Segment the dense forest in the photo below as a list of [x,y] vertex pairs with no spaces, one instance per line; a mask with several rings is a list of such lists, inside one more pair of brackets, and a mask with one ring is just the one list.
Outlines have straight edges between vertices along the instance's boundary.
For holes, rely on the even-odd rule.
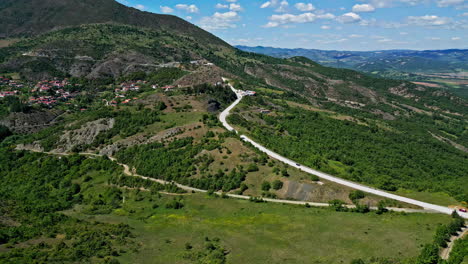
[[[0,252],[0,263],[41,263],[86,262],[93,257],[98,257],[103,262],[112,260],[112,256],[119,256],[119,248],[127,244],[130,240],[131,231],[128,225],[110,225],[96,222],[92,224],[63,214],[62,211],[69,209],[78,203],[97,204],[119,206],[119,201],[113,201],[118,190],[103,192],[100,198],[90,199],[83,196],[83,190],[94,173],[113,175],[117,175],[121,170],[119,166],[107,159],[101,158],[89,159],[81,156],[55,157],[25,152],[16,152],[2,147],[0,151],[0,179],[2,183],[0,187],[0,245],[5,245],[8,250]],[[18,246],[27,241],[35,241],[31,247]]]
[[[209,132],[201,142],[196,142],[191,138],[187,138],[177,139],[166,144],[162,143],[156,143],[134,146],[118,152],[116,156],[120,162],[134,166],[139,174],[184,184],[201,189],[219,191],[217,190],[230,191],[239,188],[245,179],[247,172],[241,167],[233,169],[230,172],[220,171],[213,173],[208,172],[208,166],[214,161],[212,157],[208,155],[199,155],[204,150],[210,151],[216,149],[221,152],[225,151],[221,145],[221,141],[213,138],[214,134]],[[198,174],[202,177],[192,177]]]
[[265,125],[252,121],[248,121],[238,114],[234,114],[229,117],[230,122],[247,129],[253,137],[275,151],[287,157],[317,169],[355,181],[370,184],[388,191],[395,191],[400,188],[422,191],[426,190],[435,192],[446,191],[461,201],[468,201],[468,188],[466,178],[468,167],[464,165],[468,157],[465,153],[436,140],[428,135],[422,135],[417,132],[419,128],[415,123],[397,121],[395,126],[398,130],[382,126],[377,124],[365,125],[346,120],[339,120],[331,118],[325,114],[316,112],[308,112],[298,108],[284,107],[283,113],[277,116],[257,114]]

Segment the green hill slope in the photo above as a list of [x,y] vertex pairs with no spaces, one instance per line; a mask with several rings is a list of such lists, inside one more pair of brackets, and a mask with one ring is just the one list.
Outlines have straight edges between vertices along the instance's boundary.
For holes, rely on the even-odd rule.
[[13,37],[34,36],[55,29],[59,29],[64,27],[96,23],[115,23],[131,25],[159,30],[167,30],[173,33],[193,37],[197,42],[214,45],[228,46],[225,42],[211,34],[186,21],[175,16],[155,14],[138,10],[133,8],[127,7],[113,0],[4,0],[0,2],[0,37]]

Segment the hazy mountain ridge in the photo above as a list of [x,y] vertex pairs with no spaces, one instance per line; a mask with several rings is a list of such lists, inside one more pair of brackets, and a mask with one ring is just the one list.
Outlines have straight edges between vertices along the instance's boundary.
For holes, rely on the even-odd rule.
[[353,69],[367,72],[392,70],[408,72],[449,72],[466,69],[468,68],[468,49],[429,50],[420,51],[414,50],[393,50],[371,51],[340,51],[328,50],[306,49],[288,49],[258,46],[257,47],[239,46],[235,46],[244,51],[254,52],[277,57],[286,58],[297,56],[303,56],[327,66]]

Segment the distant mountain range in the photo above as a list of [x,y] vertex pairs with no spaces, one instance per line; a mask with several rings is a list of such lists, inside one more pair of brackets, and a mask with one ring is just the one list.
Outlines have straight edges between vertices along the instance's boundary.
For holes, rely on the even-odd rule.
[[468,49],[429,50],[422,51],[408,50],[393,50],[371,51],[343,51],[308,49],[288,49],[258,46],[257,47],[237,46],[241,50],[282,58],[288,58],[298,56],[304,56],[325,66],[334,67],[345,68],[374,73],[393,71],[413,73],[433,73],[440,72],[448,73],[464,71],[468,71]]

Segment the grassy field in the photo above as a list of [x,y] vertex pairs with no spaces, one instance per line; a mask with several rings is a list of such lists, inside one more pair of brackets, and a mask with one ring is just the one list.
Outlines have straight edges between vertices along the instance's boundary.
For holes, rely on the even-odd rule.
[[336,212],[332,210],[266,203],[254,203],[247,201],[208,197],[202,194],[191,194],[183,196],[184,209],[165,209],[164,204],[174,196],[163,196],[159,198],[147,192],[126,191],[126,202],[122,208],[109,215],[88,216],[81,214],[77,208],[68,213],[90,221],[94,220],[113,223],[127,223],[133,228],[139,252],[128,252],[119,257],[120,263],[192,263],[182,257],[186,242],[193,246],[193,250],[200,250],[203,246],[205,237],[220,239],[220,243],[229,253],[227,257],[228,263],[348,263],[355,258],[368,259],[372,257],[396,258],[402,259],[418,255],[421,245],[430,241],[437,225],[450,221],[448,216],[433,214],[391,214],[377,215],[373,213],[365,214]]
[[441,193],[417,192],[414,191],[401,189],[396,192],[396,194],[401,195],[406,197],[423,201],[440,205],[448,206],[451,205],[461,205],[461,203],[448,195],[449,194]]

